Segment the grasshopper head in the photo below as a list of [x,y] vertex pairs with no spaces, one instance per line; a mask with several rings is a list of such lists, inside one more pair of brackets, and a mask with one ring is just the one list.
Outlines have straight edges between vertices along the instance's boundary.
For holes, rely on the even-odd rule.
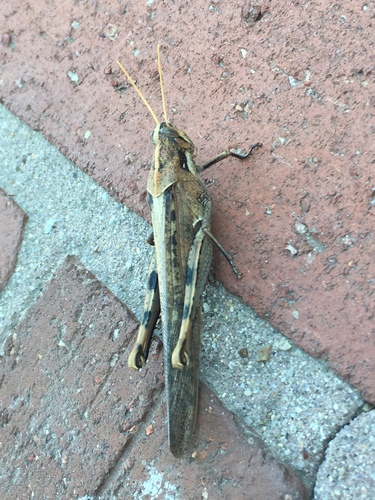
[[159,197],[170,186],[180,181],[190,181],[196,177],[196,167],[193,159],[194,145],[187,135],[179,130],[171,124],[166,122],[162,122],[156,126],[151,134],[151,138],[155,148],[154,156],[146,190],[154,197]]
[[162,122],[156,126],[151,135],[152,142],[156,146],[161,143],[166,141],[164,139],[172,139],[176,144],[180,148],[193,155],[195,148],[194,144],[188,136],[183,132],[179,130],[174,126],[170,123]]

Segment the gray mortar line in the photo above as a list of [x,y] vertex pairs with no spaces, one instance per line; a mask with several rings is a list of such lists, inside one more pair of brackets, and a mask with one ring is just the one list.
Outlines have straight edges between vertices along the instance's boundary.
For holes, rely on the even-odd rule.
[[[0,105],[0,187],[13,196],[15,200],[29,216],[25,231],[16,269],[0,297],[0,345],[2,345],[43,289],[46,283],[68,254],[75,254],[89,270],[140,318],[141,314],[149,259],[151,250],[144,242],[151,230],[144,220],[116,201],[101,187],[63,156],[38,133],[34,132]],[[256,430],[275,456],[303,474],[312,485],[323,456],[327,440],[356,414],[364,403],[359,393],[330,371],[323,362],[312,358],[295,346],[263,320],[239,298],[233,295],[217,282],[210,280],[204,299],[204,315],[201,377],[214,391],[229,409],[239,416],[242,422]],[[266,362],[257,361],[258,349],[268,345],[272,346],[270,359]],[[247,349],[248,355],[243,359],[239,354],[239,349]]]
[[[129,481],[127,472],[129,465],[128,463],[131,458],[133,450],[136,450],[139,441],[144,438],[146,428],[155,421],[156,416],[164,402],[163,398],[156,398],[152,408],[148,411],[146,419],[142,422],[137,431],[132,437],[130,442],[123,451],[121,451],[114,462],[104,476],[102,481],[91,495],[86,497],[85,500],[90,500],[110,498],[117,498],[113,495],[113,491],[120,484],[126,485],[126,482]],[[131,497],[133,498],[141,498],[141,489],[143,489],[147,483],[147,478],[141,483],[143,484],[134,485],[134,491],[138,492]],[[178,485],[174,485],[170,483],[173,493],[177,493],[178,489]],[[159,496],[161,494],[159,486]]]
[[314,500],[333,500],[339,498],[345,500],[360,499],[367,500],[374,497],[375,485],[375,410],[371,411],[372,405],[366,403],[367,411],[360,414],[340,430],[328,444],[324,461],[319,468],[314,491]]

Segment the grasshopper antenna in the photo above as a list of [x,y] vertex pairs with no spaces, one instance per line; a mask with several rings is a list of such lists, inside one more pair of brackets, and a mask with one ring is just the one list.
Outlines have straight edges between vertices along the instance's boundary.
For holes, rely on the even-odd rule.
[[168,125],[169,123],[166,107],[163,81],[162,70],[161,62],[160,49],[160,44],[157,45],[158,65],[158,69],[160,81],[160,86],[161,90],[162,98],[163,111],[166,124]]
[[[134,88],[153,117],[157,125],[160,123],[155,113],[138,87],[130,75],[127,71],[118,60],[117,63],[126,76],[129,81]],[[163,100],[163,106],[164,104],[164,98]]]

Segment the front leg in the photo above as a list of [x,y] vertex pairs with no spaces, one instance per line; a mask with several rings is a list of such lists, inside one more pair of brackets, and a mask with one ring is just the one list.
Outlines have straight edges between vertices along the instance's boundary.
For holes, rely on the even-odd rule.
[[259,142],[253,145],[252,145],[248,153],[245,154],[239,153],[233,150],[230,150],[224,151],[216,156],[212,159],[204,164],[200,167],[196,168],[198,172],[201,172],[210,167],[216,163],[222,160],[231,156],[235,157],[239,159],[245,159],[251,155],[254,149],[255,149],[262,146],[262,143]]

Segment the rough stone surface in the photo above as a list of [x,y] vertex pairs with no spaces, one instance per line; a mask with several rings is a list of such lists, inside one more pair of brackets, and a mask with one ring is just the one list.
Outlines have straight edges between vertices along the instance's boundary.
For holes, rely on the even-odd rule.
[[134,375],[127,368],[128,343],[133,336],[137,324],[132,314],[74,257],[69,257],[9,339],[0,370],[1,390],[1,498],[8,499],[28,497],[39,498],[142,498],[141,492],[155,498],[155,489],[176,494],[167,498],[197,498],[197,493],[209,492],[210,497],[245,498],[244,492],[253,491],[249,498],[308,498],[304,486],[293,472],[273,459],[259,439],[249,429],[247,435],[239,428],[231,415],[205,387],[202,392],[197,436],[194,457],[175,460],[168,450],[165,408],[163,393],[162,359],[158,343],[154,343],[148,365],[140,374]]
[[0,188],[0,291],[4,288],[12,273],[16,265],[18,253],[21,244],[24,225],[27,219],[27,216],[17,204]]
[[314,493],[314,500],[349,499],[361,499],[366,500],[374,497],[375,485],[375,409],[360,415],[340,431],[328,445],[325,459],[318,472]]
[[168,108],[171,120],[192,137],[198,148],[197,162],[204,161],[229,145],[244,148],[260,139],[265,147],[243,164],[231,159],[212,168],[205,176],[216,181],[208,188],[214,200],[213,231],[233,254],[244,278],[237,282],[220,255],[214,258],[219,279],[310,354],[322,357],[369,400],[375,402],[375,350],[371,299],[375,285],[373,220],[375,207],[373,168],[373,71],[371,63],[374,2],[328,3],[322,0],[295,3],[266,0],[257,4],[219,1],[186,3],[134,2],[67,3],[30,1],[26,10],[20,0],[10,0],[3,6],[0,18],[1,99],[12,111],[36,129],[128,206],[148,217],[144,194],[152,150],[148,135],[154,123],[114,62],[119,58],[136,79],[160,117],[160,92],[155,60],[156,44],[161,41]]

